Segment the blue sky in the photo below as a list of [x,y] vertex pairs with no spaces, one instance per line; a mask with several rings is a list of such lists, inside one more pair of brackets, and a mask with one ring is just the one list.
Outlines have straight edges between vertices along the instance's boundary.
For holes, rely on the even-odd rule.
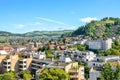
[[78,28],[79,26],[84,25],[87,23],[85,22],[90,22],[90,20],[97,20],[101,19],[105,17],[120,17],[120,11],[119,7],[120,3],[120,0],[0,0],[0,31],[7,31],[15,33],[23,33],[36,30],[43,31],[63,30],[67,29],[68,30],[73,30]]

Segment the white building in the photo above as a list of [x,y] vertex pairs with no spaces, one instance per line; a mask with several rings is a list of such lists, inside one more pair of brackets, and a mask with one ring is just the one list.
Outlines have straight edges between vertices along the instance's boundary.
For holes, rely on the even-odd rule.
[[93,53],[95,52],[89,51],[80,51],[76,50],[78,51],[73,51],[73,53],[71,53],[71,58],[75,60],[86,62],[86,61],[90,61],[94,60],[94,59],[96,56],[97,55]]
[[60,62],[72,62],[72,61],[69,56],[66,56],[62,55],[59,59]]
[[118,56],[107,56],[105,57],[95,57],[94,60],[90,61],[88,61],[88,66],[91,67],[99,67],[104,66],[102,65],[109,61],[116,61],[120,60],[120,57]]
[[90,79],[88,80],[100,80],[101,72],[101,70],[93,68],[92,67],[89,73],[89,75]]
[[45,52],[38,52],[33,54],[33,58],[38,59],[46,59],[46,55]]
[[4,55],[9,54],[4,50],[0,50],[0,55]]
[[[103,66],[106,62],[118,62],[120,59],[120,57],[118,56],[107,56],[105,57],[97,57],[92,61],[88,61],[88,66],[91,68],[89,73],[90,79],[88,80],[100,80],[101,73]],[[113,65],[112,68],[114,69]]]
[[17,52],[23,51],[27,49],[25,46],[19,46],[21,47],[17,47],[16,51],[17,49]]
[[90,49],[94,49],[107,50],[111,48],[112,46],[112,39],[108,39],[104,40],[96,40],[88,41],[89,50]]

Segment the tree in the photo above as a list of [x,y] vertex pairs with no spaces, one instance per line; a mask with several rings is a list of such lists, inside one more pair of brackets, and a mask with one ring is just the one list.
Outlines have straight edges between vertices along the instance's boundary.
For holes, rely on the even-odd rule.
[[90,68],[87,66],[85,66],[85,76],[86,80],[90,79],[89,78],[89,74]]
[[114,80],[114,72],[111,67],[110,64],[106,63],[108,64],[105,64],[102,70],[101,75],[101,80]]
[[115,65],[113,70],[111,66],[111,65],[107,63],[108,64],[105,64],[103,69],[101,73],[101,80],[120,80],[120,67],[119,62],[116,67]]
[[3,74],[0,74],[0,80],[15,80],[15,72],[9,71],[11,72],[7,72]]
[[115,40],[114,43],[116,46],[120,46],[120,40]]
[[43,70],[39,77],[40,80],[70,80],[70,79],[69,75],[62,69],[58,68],[53,69],[55,68],[51,68],[47,69],[47,68]]
[[114,80],[120,80],[120,66],[118,65],[117,64],[116,70],[114,74],[115,75]]
[[48,58],[52,58],[53,57],[53,53],[52,50],[45,50],[46,57]]
[[32,76],[30,72],[31,71],[21,71],[19,74],[20,78],[25,79],[23,80],[28,80],[32,78]]
[[77,50],[85,51],[86,50],[86,46],[84,45],[77,45]]

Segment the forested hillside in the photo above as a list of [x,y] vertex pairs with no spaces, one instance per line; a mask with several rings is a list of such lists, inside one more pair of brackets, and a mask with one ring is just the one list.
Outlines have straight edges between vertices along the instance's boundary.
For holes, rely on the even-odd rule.
[[104,18],[99,21],[90,21],[92,22],[85,24],[87,25],[81,26],[76,30],[75,31],[64,34],[61,36],[64,37],[72,36],[83,35],[93,37],[108,37],[118,35],[120,35],[120,18],[119,18],[108,17]]

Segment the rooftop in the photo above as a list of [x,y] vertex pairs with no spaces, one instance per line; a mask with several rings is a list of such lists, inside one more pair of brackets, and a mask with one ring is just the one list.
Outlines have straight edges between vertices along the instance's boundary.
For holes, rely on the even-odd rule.
[[58,61],[55,61],[55,62],[49,65],[50,66],[63,66],[64,67],[68,65],[69,64],[71,63],[62,62]]

